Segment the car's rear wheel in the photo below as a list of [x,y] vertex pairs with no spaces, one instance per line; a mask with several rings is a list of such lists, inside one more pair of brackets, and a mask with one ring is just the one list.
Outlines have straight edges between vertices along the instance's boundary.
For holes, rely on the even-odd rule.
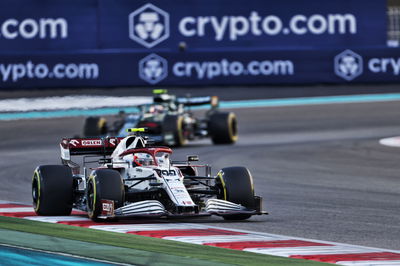
[[[253,181],[252,176],[250,172],[247,168],[243,167],[228,167],[220,170],[217,176],[216,185],[219,191],[218,198],[229,201],[234,203],[239,204],[249,209],[255,209],[255,203]],[[247,219],[252,216],[248,214],[234,214],[230,215],[224,215],[223,218],[227,220],[242,220]]]
[[58,215],[70,215],[72,210],[73,198],[73,181],[72,172],[69,167],[61,165],[44,165],[37,167],[34,173],[32,181],[32,191],[33,205],[35,212],[39,215],[47,215],[51,216]]
[[86,137],[95,137],[107,134],[107,126],[106,119],[101,117],[96,117],[90,116],[85,119],[83,130],[83,135]]
[[229,113],[223,112],[219,112],[212,114],[209,118],[208,127],[208,131],[211,138],[214,144],[231,144],[236,142],[238,138],[237,122],[236,115],[230,111]]
[[173,115],[166,115],[164,119],[163,126],[163,130],[165,137],[172,135],[173,141],[174,144],[171,146],[179,147],[185,145],[187,141],[184,134],[184,121],[183,116]]
[[87,203],[88,217],[95,221],[98,221],[98,217],[102,215],[103,209],[102,201],[107,201],[113,202],[113,206],[114,210],[122,206],[124,201],[124,189],[123,182],[121,176],[117,171],[109,169],[96,169],[88,179],[86,197],[87,195]]

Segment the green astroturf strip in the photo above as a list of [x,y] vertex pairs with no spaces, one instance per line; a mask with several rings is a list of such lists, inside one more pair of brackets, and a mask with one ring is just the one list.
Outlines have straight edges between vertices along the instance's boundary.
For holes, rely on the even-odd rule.
[[0,217],[0,242],[7,244],[60,252],[121,263],[129,263],[137,265],[224,265],[268,265],[272,266],[293,265],[327,265],[317,262],[279,257],[214,247],[191,244],[127,234],[117,233],[65,225],[39,222],[21,219],[20,218]]
[[50,236],[0,229],[0,243],[4,243],[10,245],[30,248],[54,252],[58,252],[80,256],[87,258],[91,258],[103,260],[111,262],[132,264],[139,265],[192,265],[213,265],[222,266],[227,264],[196,259],[186,258],[177,256],[127,248],[74,240]]

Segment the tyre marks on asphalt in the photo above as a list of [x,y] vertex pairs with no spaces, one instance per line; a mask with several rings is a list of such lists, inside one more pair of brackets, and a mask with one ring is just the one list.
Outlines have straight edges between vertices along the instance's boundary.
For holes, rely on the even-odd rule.
[[121,233],[125,233],[171,240],[189,243],[205,245],[270,255],[318,261],[343,265],[352,265],[357,266],[366,265],[377,266],[400,265],[400,251],[382,249],[300,238],[232,229],[221,228],[198,224],[184,223],[170,223],[164,220],[142,220],[96,223],[87,218],[84,212],[74,210],[71,216],[37,216],[34,212],[31,206],[11,203],[0,202],[0,216],[18,217],[31,220],[52,223],[57,223],[94,229]]

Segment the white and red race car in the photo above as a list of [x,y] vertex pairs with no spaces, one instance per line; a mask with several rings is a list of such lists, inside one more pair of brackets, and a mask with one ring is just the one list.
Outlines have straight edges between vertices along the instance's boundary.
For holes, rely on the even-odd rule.
[[[226,219],[243,220],[255,215],[266,214],[261,208],[262,197],[255,196],[252,177],[248,169],[244,167],[229,167],[221,169],[215,176],[211,176],[211,167],[206,164],[197,164],[198,156],[188,156],[186,161],[171,161],[172,150],[167,147],[154,147],[148,144],[148,140],[137,133],[123,138],[110,137],[102,138],[64,138],[60,144],[62,165],[42,165],[37,167],[33,175],[32,188],[33,201],[35,212],[39,215],[69,215],[73,207],[87,212],[90,218],[96,221],[109,218],[148,216],[154,217],[219,215]],[[83,167],[71,160],[71,156],[82,156],[83,162]],[[142,131],[142,129],[134,129],[131,131]],[[205,173],[199,176],[199,171]]]

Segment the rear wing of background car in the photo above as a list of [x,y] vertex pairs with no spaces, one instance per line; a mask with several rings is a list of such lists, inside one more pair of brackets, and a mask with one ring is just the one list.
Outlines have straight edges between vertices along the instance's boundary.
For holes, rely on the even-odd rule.
[[181,98],[177,98],[176,102],[179,104],[182,104],[186,106],[194,106],[210,104],[212,108],[214,108],[218,107],[219,103],[219,100],[217,96],[207,96],[203,97],[195,97]]
[[71,161],[71,156],[80,155],[97,155],[102,156],[111,155],[115,148],[123,138],[117,137],[107,137],[105,138],[63,138],[60,144],[61,154],[61,159],[67,161]]

